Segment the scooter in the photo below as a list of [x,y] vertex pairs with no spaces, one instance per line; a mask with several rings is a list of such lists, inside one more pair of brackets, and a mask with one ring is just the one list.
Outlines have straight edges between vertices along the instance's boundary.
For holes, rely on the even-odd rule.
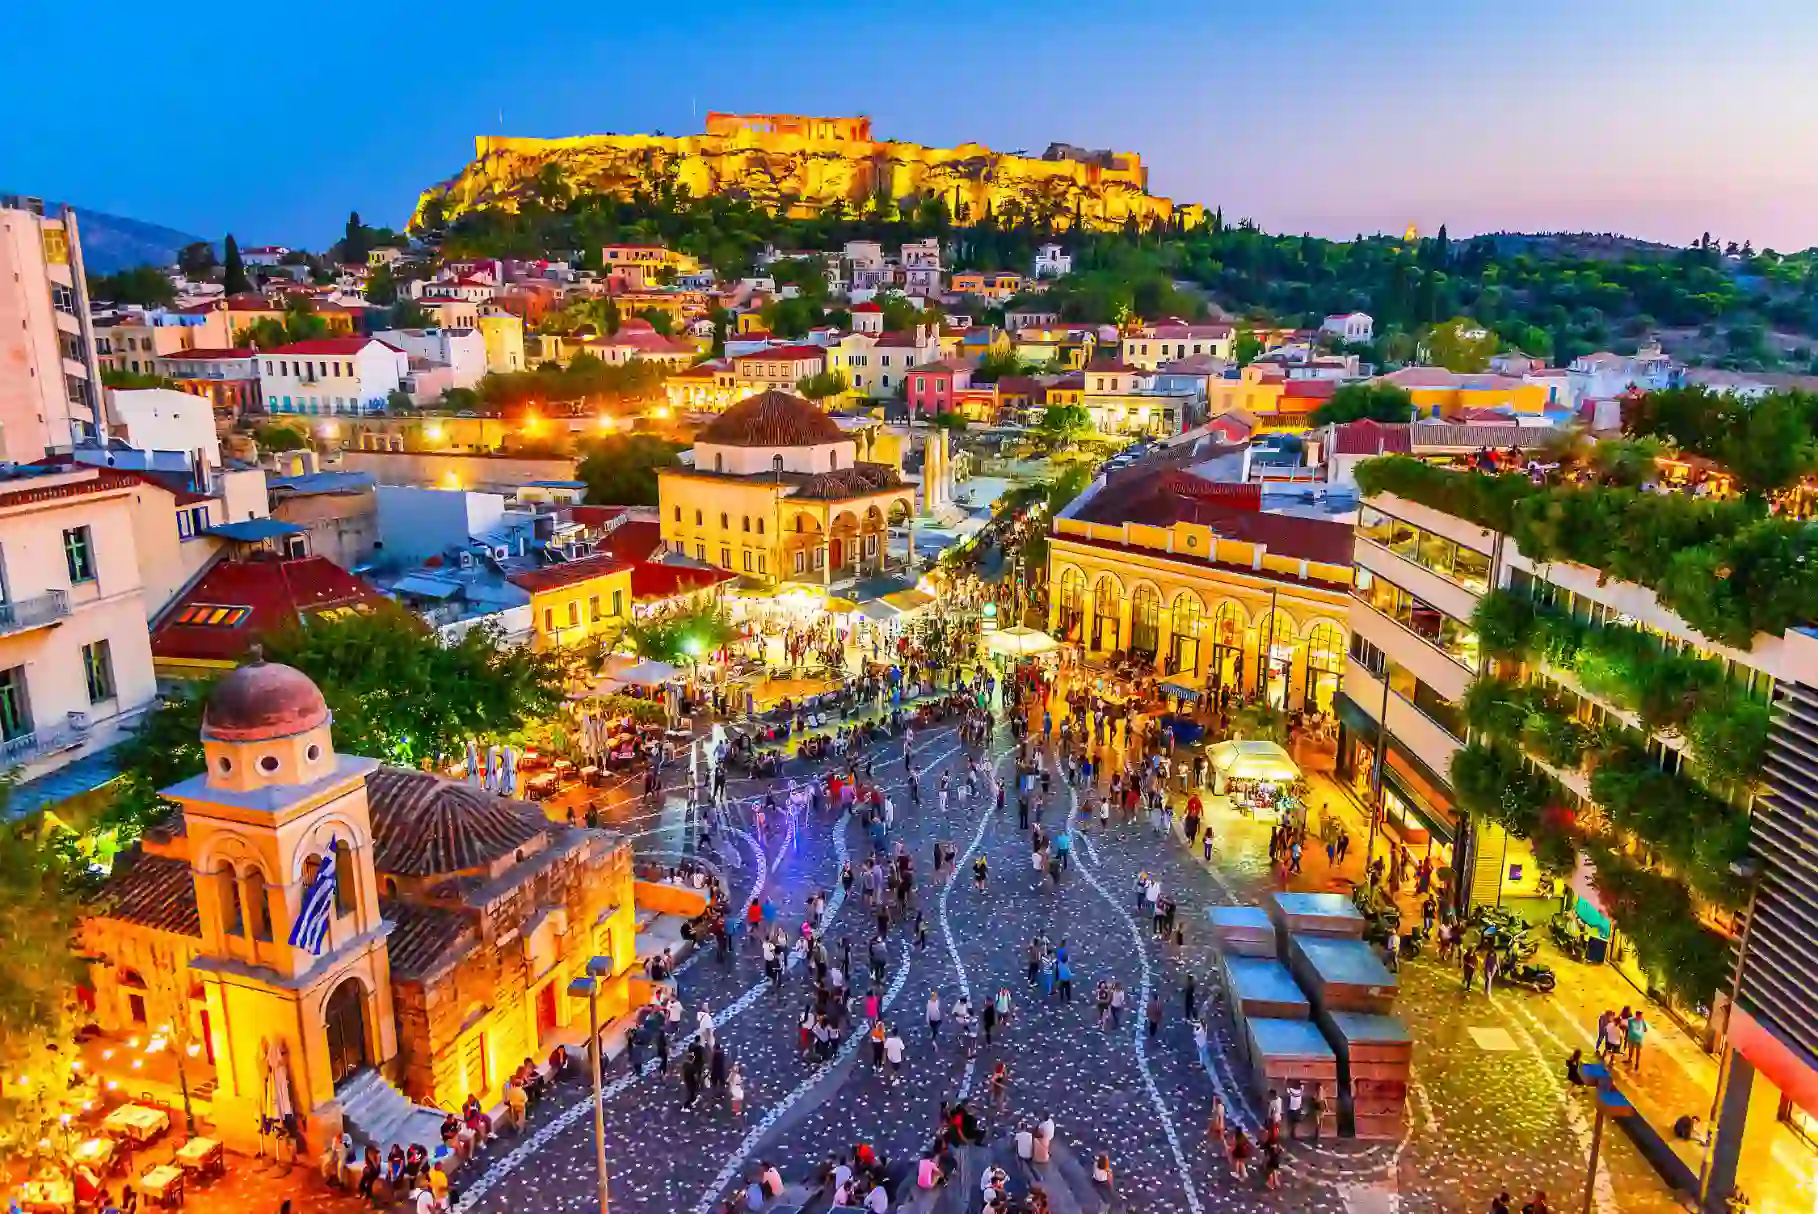
[[1549,966],[1537,963],[1522,963],[1501,971],[1498,976],[1502,982],[1534,990],[1544,994],[1553,992],[1557,984],[1557,977]]
[[1586,953],[1586,943],[1577,915],[1562,912],[1549,920],[1549,934],[1561,953],[1576,961],[1584,961]]

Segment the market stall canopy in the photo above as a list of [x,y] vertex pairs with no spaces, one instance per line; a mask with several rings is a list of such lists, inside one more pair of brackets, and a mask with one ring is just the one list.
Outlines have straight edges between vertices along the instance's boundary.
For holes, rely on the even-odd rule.
[[833,615],[849,614],[860,609],[859,605],[851,600],[846,598],[831,595],[825,602],[823,608],[826,613]]
[[656,686],[669,681],[680,673],[678,668],[667,663],[625,655],[611,655],[600,671],[599,681],[607,686],[618,685]]
[[1231,740],[1208,747],[1208,758],[1214,769],[1229,779],[1285,782],[1298,778],[1301,772],[1285,749],[1270,740]]
[[1037,656],[1060,648],[1060,643],[1044,632],[1021,625],[986,634],[985,639],[988,650],[995,655],[1015,657]]
[[1172,681],[1167,681],[1159,684],[1159,690],[1166,695],[1189,701],[1196,701],[1201,698],[1202,692],[1183,683]]
[[911,589],[891,593],[864,603],[859,608],[860,612],[874,621],[886,622],[907,617],[925,608],[935,601],[934,596]]

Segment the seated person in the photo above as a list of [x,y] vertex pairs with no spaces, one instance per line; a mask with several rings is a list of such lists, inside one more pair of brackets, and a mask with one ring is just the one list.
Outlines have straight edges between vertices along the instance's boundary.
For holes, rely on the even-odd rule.
[[932,1154],[925,1154],[919,1161],[917,1167],[917,1186],[923,1190],[935,1188],[944,1182],[945,1177]]
[[1705,1136],[1702,1131],[1700,1117],[1695,1114],[1686,1114],[1676,1119],[1672,1127],[1675,1139],[1701,1144],[1705,1143]]

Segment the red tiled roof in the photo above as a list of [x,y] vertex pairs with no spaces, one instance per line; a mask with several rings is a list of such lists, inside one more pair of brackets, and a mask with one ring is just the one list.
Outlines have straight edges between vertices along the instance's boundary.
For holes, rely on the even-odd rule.
[[223,301],[229,311],[281,311],[279,307],[262,295],[254,293],[243,293],[225,297]]
[[632,507],[620,505],[599,506],[589,505],[577,505],[570,507],[572,521],[581,525],[598,526],[617,518]]
[[[736,356],[732,361],[737,362],[748,360],[805,360],[811,358],[821,359],[825,357],[825,351],[823,347],[811,345],[789,345],[775,347]],[[756,336],[747,333],[746,337]]]
[[695,435],[697,444],[758,447],[782,447],[813,446],[844,441],[845,434],[826,413],[803,398],[781,390],[770,390],[742,400],[712,421]]
[[853,314],[864,313],[881,313],[883,310],[881,306],[871,301],[866,301],[852,306],[848,311]]
[[97,901],[102,908],[97,917],[122,921],[169,933],[200,938],[202,933],[193,877],[188,861],[148,853],[135,846],[117,857],[110,875],[101,887]]
[[[139,483],[136,478],[118,469],[96,469],[94,475],[78,480],[55,484],[33,483],[31,479],[22,479],[19,488],[0,491],[0,508],[23,505],[132,488]],[[44,471],[44,477],[60,475],[75,469],[55,468]]]
[[664,600],[733,580],[736,575],[727,570],[647,562],[640,562],[633,567],[631,578],[632,598],[637,602]]
[[1412,453],[1412,443],[1408,425],[1377,422],[1369,418],[1337,425],[1333,429],[1333,453],[1338,455],[1373,456],[1388,453]]
[[507,579],[513,584],[533,594],[575,585],[613,574],[627,568],[627,562],[611,554],[593,556],[534,569],[511,573]]
[[1323,400],[1331,398],[1339,385],[1337,381],[1328,379],[1293,379],[1285,382],[1282,394],[1284,398],[1296,398],[1314,400]]
[[[172,603],[152,632],[151,645],[155,657],[179,660],[231,661],[242,657],[260,637],[323,610],[340,606],[376,606],[386,601],[369,583],[320,556],[289,560],[262,558],[221,561]],[[175,624],[185,606],[207,604],[250,609],[248,616],[234,627]]]
[[1086,368],[1087,372],[1100,373],[1138,373],[1140,369],[1126,364],[1115,359],[1094,359]]
[[441,875],[483,868],[546,833],[551,825],[534,805],[511,799],[432,773],[383,765],[368,776],[366,786],[374,839],[373,866],[382,873],[419,877]]
[[165,360],[213,361],[218,360],[249,359],[255,357],[258,352],[250,348],[229,348],[221,349],[199,348],[175,351],[156,356]]
[[636,519],[623,522],[611,530],[596,546],[595,553],[605,553],[625,562],[643,562],[648,560],[661,544],[661,529],[659,523],[653,520]]
[[398,348],[376,338],[359,336],[309,340],[262,351],[263,355],[351,355],[359,353],[371,344],[377,344],[395,352],[400,352]]
[[1225,538],[1265,545],[1271,553],[1341,565],[1351,564],[1353,531],[1350,524],[1260,511],[1260,487],[1251,485],[1223,484],[1179,470],[1170,470],[1159,475],[1139,464],[1125,471],[1088,503],[1078,516],[1084,521],[1113,526],[1126,522],[1165,528],[1183,522],[1206,525]]

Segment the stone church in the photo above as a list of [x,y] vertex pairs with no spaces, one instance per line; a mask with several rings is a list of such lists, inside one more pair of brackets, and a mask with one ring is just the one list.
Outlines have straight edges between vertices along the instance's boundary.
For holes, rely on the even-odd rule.
[[[207,770],[164,791],[182,811],[119,861],[97,910],[80,928],[95,1022],[113,1036],[184,1029],[213,1076],[190,1081],[211,1094],[213,1130],[232,1147],[250,1149],[284,1089],[313,1147],[341,1130],[348,1093],[394,1087],[417,1104],[454,1109],[471,1093],[491,1105],[520,1061],[545,1055],[555,1039],[584,1039],[587,1013],[564,994],[594,955],[611,958],[615,976],[600,999],[602,1021],[627,1010],[633,997],[635,915],[631,847],[613,833],[552,823],[535,807],[430,773],[335,753],[327,704],[307,675],[283,665],[256,662],[231,672],[211,691],[201,724]],[[332,910],[320,955],[288,943],[306,893],[331,848],[335,858]]]

